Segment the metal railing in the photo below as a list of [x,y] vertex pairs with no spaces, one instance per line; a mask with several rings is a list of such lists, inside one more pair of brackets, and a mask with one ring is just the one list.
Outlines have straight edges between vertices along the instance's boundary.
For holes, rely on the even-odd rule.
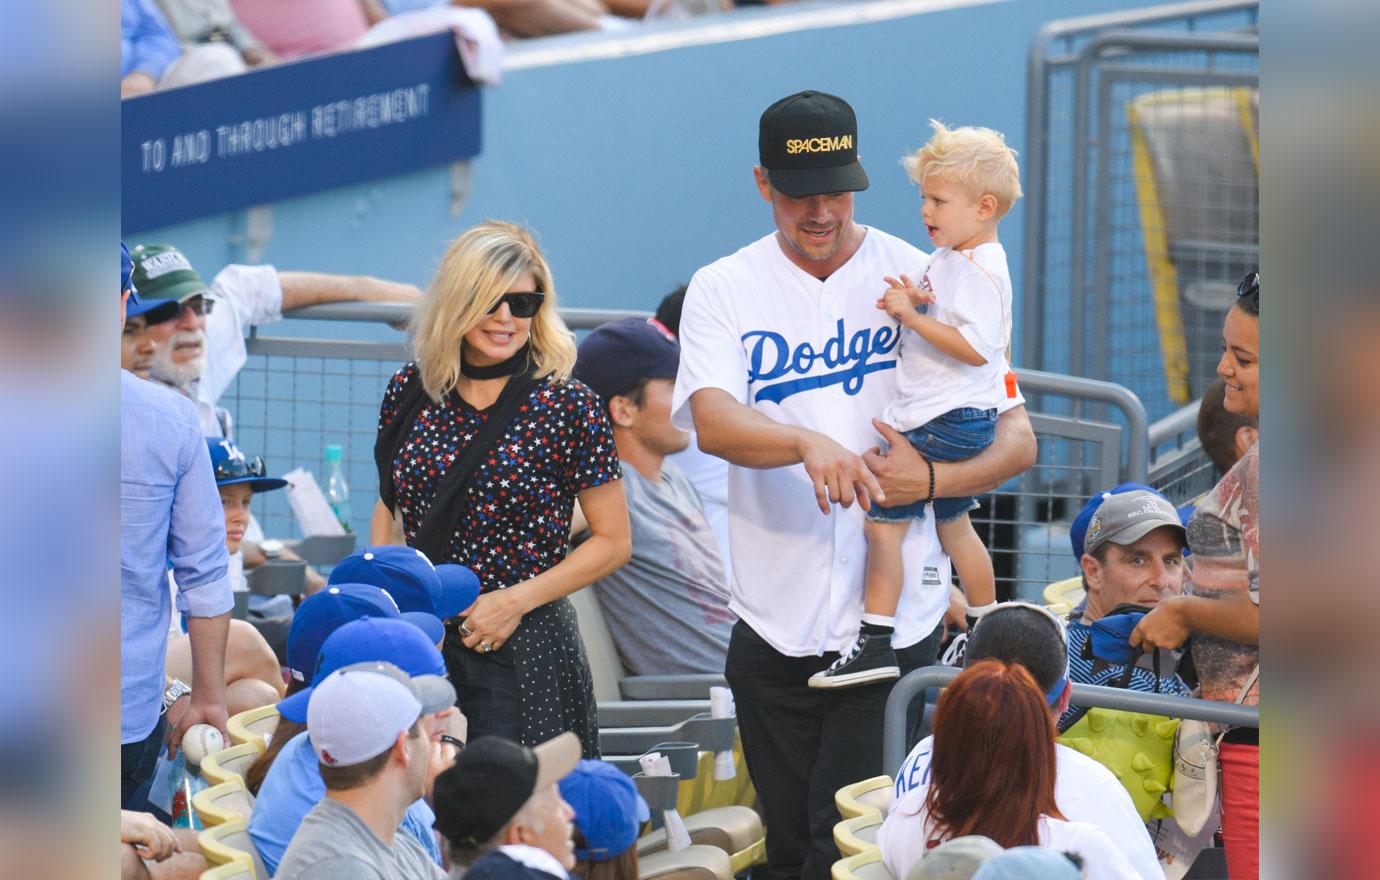
[[1151,455],[1151,462],[1146,483],[1158,489],[1177,505],[1182,505],[1210,490],[1220,475],[1197,437],[1197,417],[1201,401],[1194,401],[1151,425],[1148,438]]
[[[1074,683],[1072,688],[1071,705],[1119,710],[1259,729],[1258,707]],[[963,670],[954,667],[934,666],[915,670],[902,677],[893,685],[885,708],[883,740],[883,772],[892,777],[897,773],[911,745],[908,741],[908,715],[911,703],[929,689],[944,687]]]
[[1257,2],[1211,0],[1053,22],[1041,29],[1030,49],[1024,165],[1025,221],[1020,362],[1046,370],[1107,380],[1127,386],[1141,398],[1152,416],[1160,417],[1201,394],[1214,362],[1225,294],[1258,258],[1258,138],[1255,125],[1258,76]]
[[[341,445],[346,478],[351,488],[350,522],[356,532],[365,533],[378,488],[373,452],[380,401],[391,375],[411,357],[409,344],[385,325],[403,326],[412,310],[403,304],[343,303],[296,310],[287,316],[299,326],[299,336],[251,336],[247,343],[249,360],[220,403],[231,411],[239,444],[250,454],[262,454],[274,474],[302,465],[324,482],[324,446]],[[1040,443],[1036,466],[983,498],[971,519],[992,553],[1001,595],[1037,598],[1046,584],[1076,574],[1076,566],[1067,548],[1067,524],[1088,495],[1126,479],[1144,480],[1149,462],[1149,425],[1143,404],[1128,389],[1110,383],[1034,371],[1019,371],[1021,386],[1032,402],[1029,413]],[[284,493],[263,493],[254,499],[255,513],[269,535],[286,538],[299,534]],[[584,331],[603,322],[646,312],[574,309],[562,311],[568,326]],[[355,333],[319,332],[320,322],[354,322]],[[1115,423],[1088,417],[1095,408],[1115,411]]]

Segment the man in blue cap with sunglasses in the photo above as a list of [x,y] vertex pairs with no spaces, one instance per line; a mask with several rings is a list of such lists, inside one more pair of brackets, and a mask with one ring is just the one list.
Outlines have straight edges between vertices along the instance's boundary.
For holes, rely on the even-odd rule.
[[[232,601],[223,513],[207,450],[193,405],[185,398],[121,370],[121,761],[122,805],[136,808],[135,795],[152,775],[160,745],[166,740],[174,750],[182,732],[195,723],[207,722],[224,732],[226,724],[224,664]],[[177,607],[186,617],[195,669],[187,708],[180,717],[181,730],[165,730],[164,666],[172,604],[166,574],[171,566],[178,588]],[[121,327],[131,305],[144,307],[130,281],[132,266],[127,248],[121,243]]]

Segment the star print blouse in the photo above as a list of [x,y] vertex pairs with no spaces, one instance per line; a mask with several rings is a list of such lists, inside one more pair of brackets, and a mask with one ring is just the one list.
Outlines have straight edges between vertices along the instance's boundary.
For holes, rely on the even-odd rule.
[[[576,380],[561,383],[539,382],[532,390],[508,429],[478,468],[464,496],[468,511],[458,519],[446,558],[432,561],[465,564],[478,575],[483,591],[510,586],[533,577],[559,563],[568,554],[570,519],[576,494],[622,476],[605,409],[596,394]],[[489,412],[477,410],[453,392],[440,402],[425,402],[394,460],[393,476],[405,534],[410,544],[425,516],[440,480],[484,425]],[[397,411],[397,398],[405,383],[420,380],[416,363],[407,363],[391,378],[380,411],[380,429],[390,424]]]

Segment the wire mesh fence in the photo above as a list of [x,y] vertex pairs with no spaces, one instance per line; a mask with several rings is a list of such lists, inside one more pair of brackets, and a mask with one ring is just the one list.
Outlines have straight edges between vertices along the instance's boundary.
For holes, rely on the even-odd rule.
[[1241,276],[1258,261],[1258,3],[1217,0],[1053,23],[1042,30],[1031,50],[1026,165],[1027,190],[1021,364],[1055,372],[1104,379],[1130,387],[1143,401],[1154,419],[1198,397],[1212,377],[1219,352],[1222,319]]

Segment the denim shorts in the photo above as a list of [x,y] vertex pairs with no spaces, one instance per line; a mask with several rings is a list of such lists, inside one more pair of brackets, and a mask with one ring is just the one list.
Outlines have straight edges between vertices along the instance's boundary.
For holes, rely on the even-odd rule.
[[[903,434],[916,451],[931,461],[948,462],[961,461],[974,457],[990,446],[994,439],[997,416],[996,409],[959,408],[947,412],[921,426]],[[868,521],[897,522],[913,519],[924,520],[926,503],[922,501],[894,507],[875,505],[867,516]],[[956,498],[935,498],[933,503],[936,522],[943,523],[959,518],[979,506],[974,497]]]

